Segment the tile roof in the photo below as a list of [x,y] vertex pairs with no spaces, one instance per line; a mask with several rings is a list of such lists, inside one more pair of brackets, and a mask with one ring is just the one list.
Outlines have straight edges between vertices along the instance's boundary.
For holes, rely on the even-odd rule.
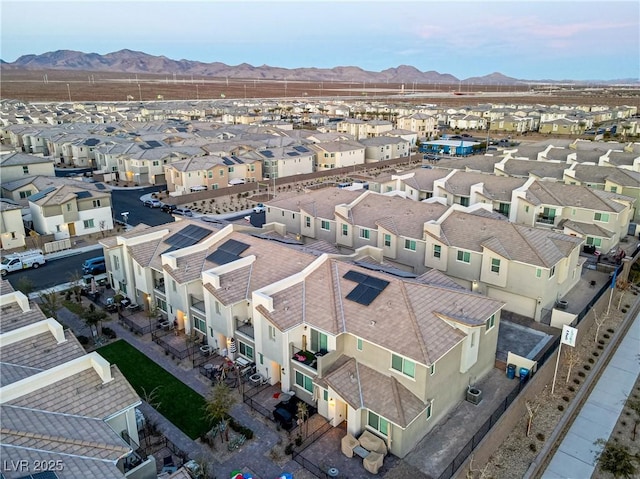
[[[366,408],[383,416],[393,423],[403,428],[407,427],[425,408],[425,404],[392,376],[387,376],[351,358],[342,355],[323,379],[335,391],[354,409]],[[386,394],[381,394],[382,390]]]
[[[284,331],[303,322],[329,334],[335,335],[349,333],[392,351],[402,351],[402,354],[422,364],[430,364],[440,358],[465,337],[463,333],[442,319],[446,317],[470,325],[484,324],[487,318],[503,306],[501,302],[459,289],[425,284],[414,280],[404,280],[387,274],[376,272],[348,263],[323,258],[318,260],[318,264],[302,281],[280,291],[270,294],[273,299],[273,310],[266,315],[279,329]],[[343,276],[351,270],[388,281],[388,285],[370,305],[366,306],[345,298],[357,284]]]
[[526,196],[529,201],[535,205],[556,205],[564,207],[577,207],[599,211],[619,213],[625,209],[625,206],[611,199],[612,197],[610,193],[579,185],[569,185],[562,183],[539,181],[534,181],[526,190]]
[[[584,240],[579,238],[554,232],[546,229],[540,229],[514,224],[507,221],[473,215],[458,211],[453,211],[441,224],[441,234],[439,240],[451,246],[466,250],[480,252],[485,248],[490,249],[510,260],[541,267],[549,268],[565,257]],[[475,231],[471,236],[468,231]]]
[[329,219],[334,219],[335,205],[351,203],[355,199],[363,194],[366,191],[353,191],[337,188],[323,188],[318,190],[306,191],[303,193],[280,196],[264,204],[284,210],[299,212],[304,211],[314,217]]
[[6,304],[6,297],[0,307],[0,334],[2,334],[45,319],[46,317],[34,302],[29,302],[30,309],[24,312],[17,302]]
[[67,330],[65,334],[66,342],[58,343],[54,336],[49,332],[43,333],[6,345],[0,345],[0,386],[4,386],[84,355],[85,351],[71,331]]
[[131,407],[141,400],[116,366],[112,365],[111,370],[113,380],[104,384],[98,373],[93,369],[84,370],[78,373],[41,388],[36,391],[14,399],[4,404],[14,406],[103,419],[110,416],[115,412]]

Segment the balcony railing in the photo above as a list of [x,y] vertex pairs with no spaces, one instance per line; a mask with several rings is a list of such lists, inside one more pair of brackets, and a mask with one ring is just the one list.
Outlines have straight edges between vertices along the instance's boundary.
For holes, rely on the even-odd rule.
[[247,318],[243,319],[236,318],[235,319],[235,327],[237,331],[246,336],[254,340],[254,328],[251,319]]
[[167,294],[165,292],[165,285],[164,280],[154,281],[154,290],[163,294]]
[[313,370],[318,370],[318,358],[325,355],[328,352],[324,351],[320,351],[315,353],[310,351],[304,350],[298,348],[294,345],[292,345],[292,360],[295,364],[297,363],[302,364],[309,368]]
[[551,217],[542,215],[538,215],[535,222],[539,223],[552,225],[555,224],[555,217]]
[[206,312],[204,299],[191,295],[190,298],[190,305],[193,311],[194,310],[204,315]]

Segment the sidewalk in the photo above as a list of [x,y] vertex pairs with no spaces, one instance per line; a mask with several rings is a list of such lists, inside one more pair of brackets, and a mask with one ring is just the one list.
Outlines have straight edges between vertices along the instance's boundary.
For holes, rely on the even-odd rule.
[[541,477],[547,479],[590,478],[597,465],[595,458],[603,450],[603,446],[595,443],[601,439],[608,440],[640,373],[640,365],[638,358],[640,339],[640,315],[637,315],[625,336],[588,397],[556,452]]

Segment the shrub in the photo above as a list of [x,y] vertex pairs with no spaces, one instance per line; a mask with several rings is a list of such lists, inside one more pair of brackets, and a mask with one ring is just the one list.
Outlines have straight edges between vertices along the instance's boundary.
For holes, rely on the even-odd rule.
[[541,441],[544,441],[545,439],[545,435],[542,433],[540,432],[536,434],[536,438]]
[[529,449],[533,452],[536,452],[537,451],[537,447],[535,443],[530,443],[529,445]]
[[561,404],[557,406],[557,407],[559,411],[563,411],[564,410],[564,406]]
[[89,344],[89,339],[87,336],[81,335],[79,336],[77,336],[77,338],[80,344],[84,346],[85,345]]
[[285,454],[289,455],[293,454],[293,445],[292,443],[288,443],[285,448],[284,450]]
[[303,442],[302,437],[303,436],[299,435],[295,438],[295,442],[296,446],[300,446],[302,443]]
[[103,335],[110,339],[114,339],[117,337],[116,332],[112,329],[108,327],[103,327],[102,330]]

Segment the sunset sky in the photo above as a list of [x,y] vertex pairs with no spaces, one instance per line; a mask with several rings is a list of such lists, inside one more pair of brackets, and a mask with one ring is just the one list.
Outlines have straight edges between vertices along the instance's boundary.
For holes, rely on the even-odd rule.
[[145,1],[93,0],[63,1],[0,0],[1,33],[0,58],[11,63],[22,55],[66,49],[105,54],[126,48],[178,60],[217,61],[232,65],[243,63],[291,68],[312,67],[358,66],[368,71],[378,71],[405,64],[420,70],[451,74],[461,79],[498,72],[518,79],[585,80],[638,79],[640,70],[640,2],[636,1],[488,1],[313,1]]

